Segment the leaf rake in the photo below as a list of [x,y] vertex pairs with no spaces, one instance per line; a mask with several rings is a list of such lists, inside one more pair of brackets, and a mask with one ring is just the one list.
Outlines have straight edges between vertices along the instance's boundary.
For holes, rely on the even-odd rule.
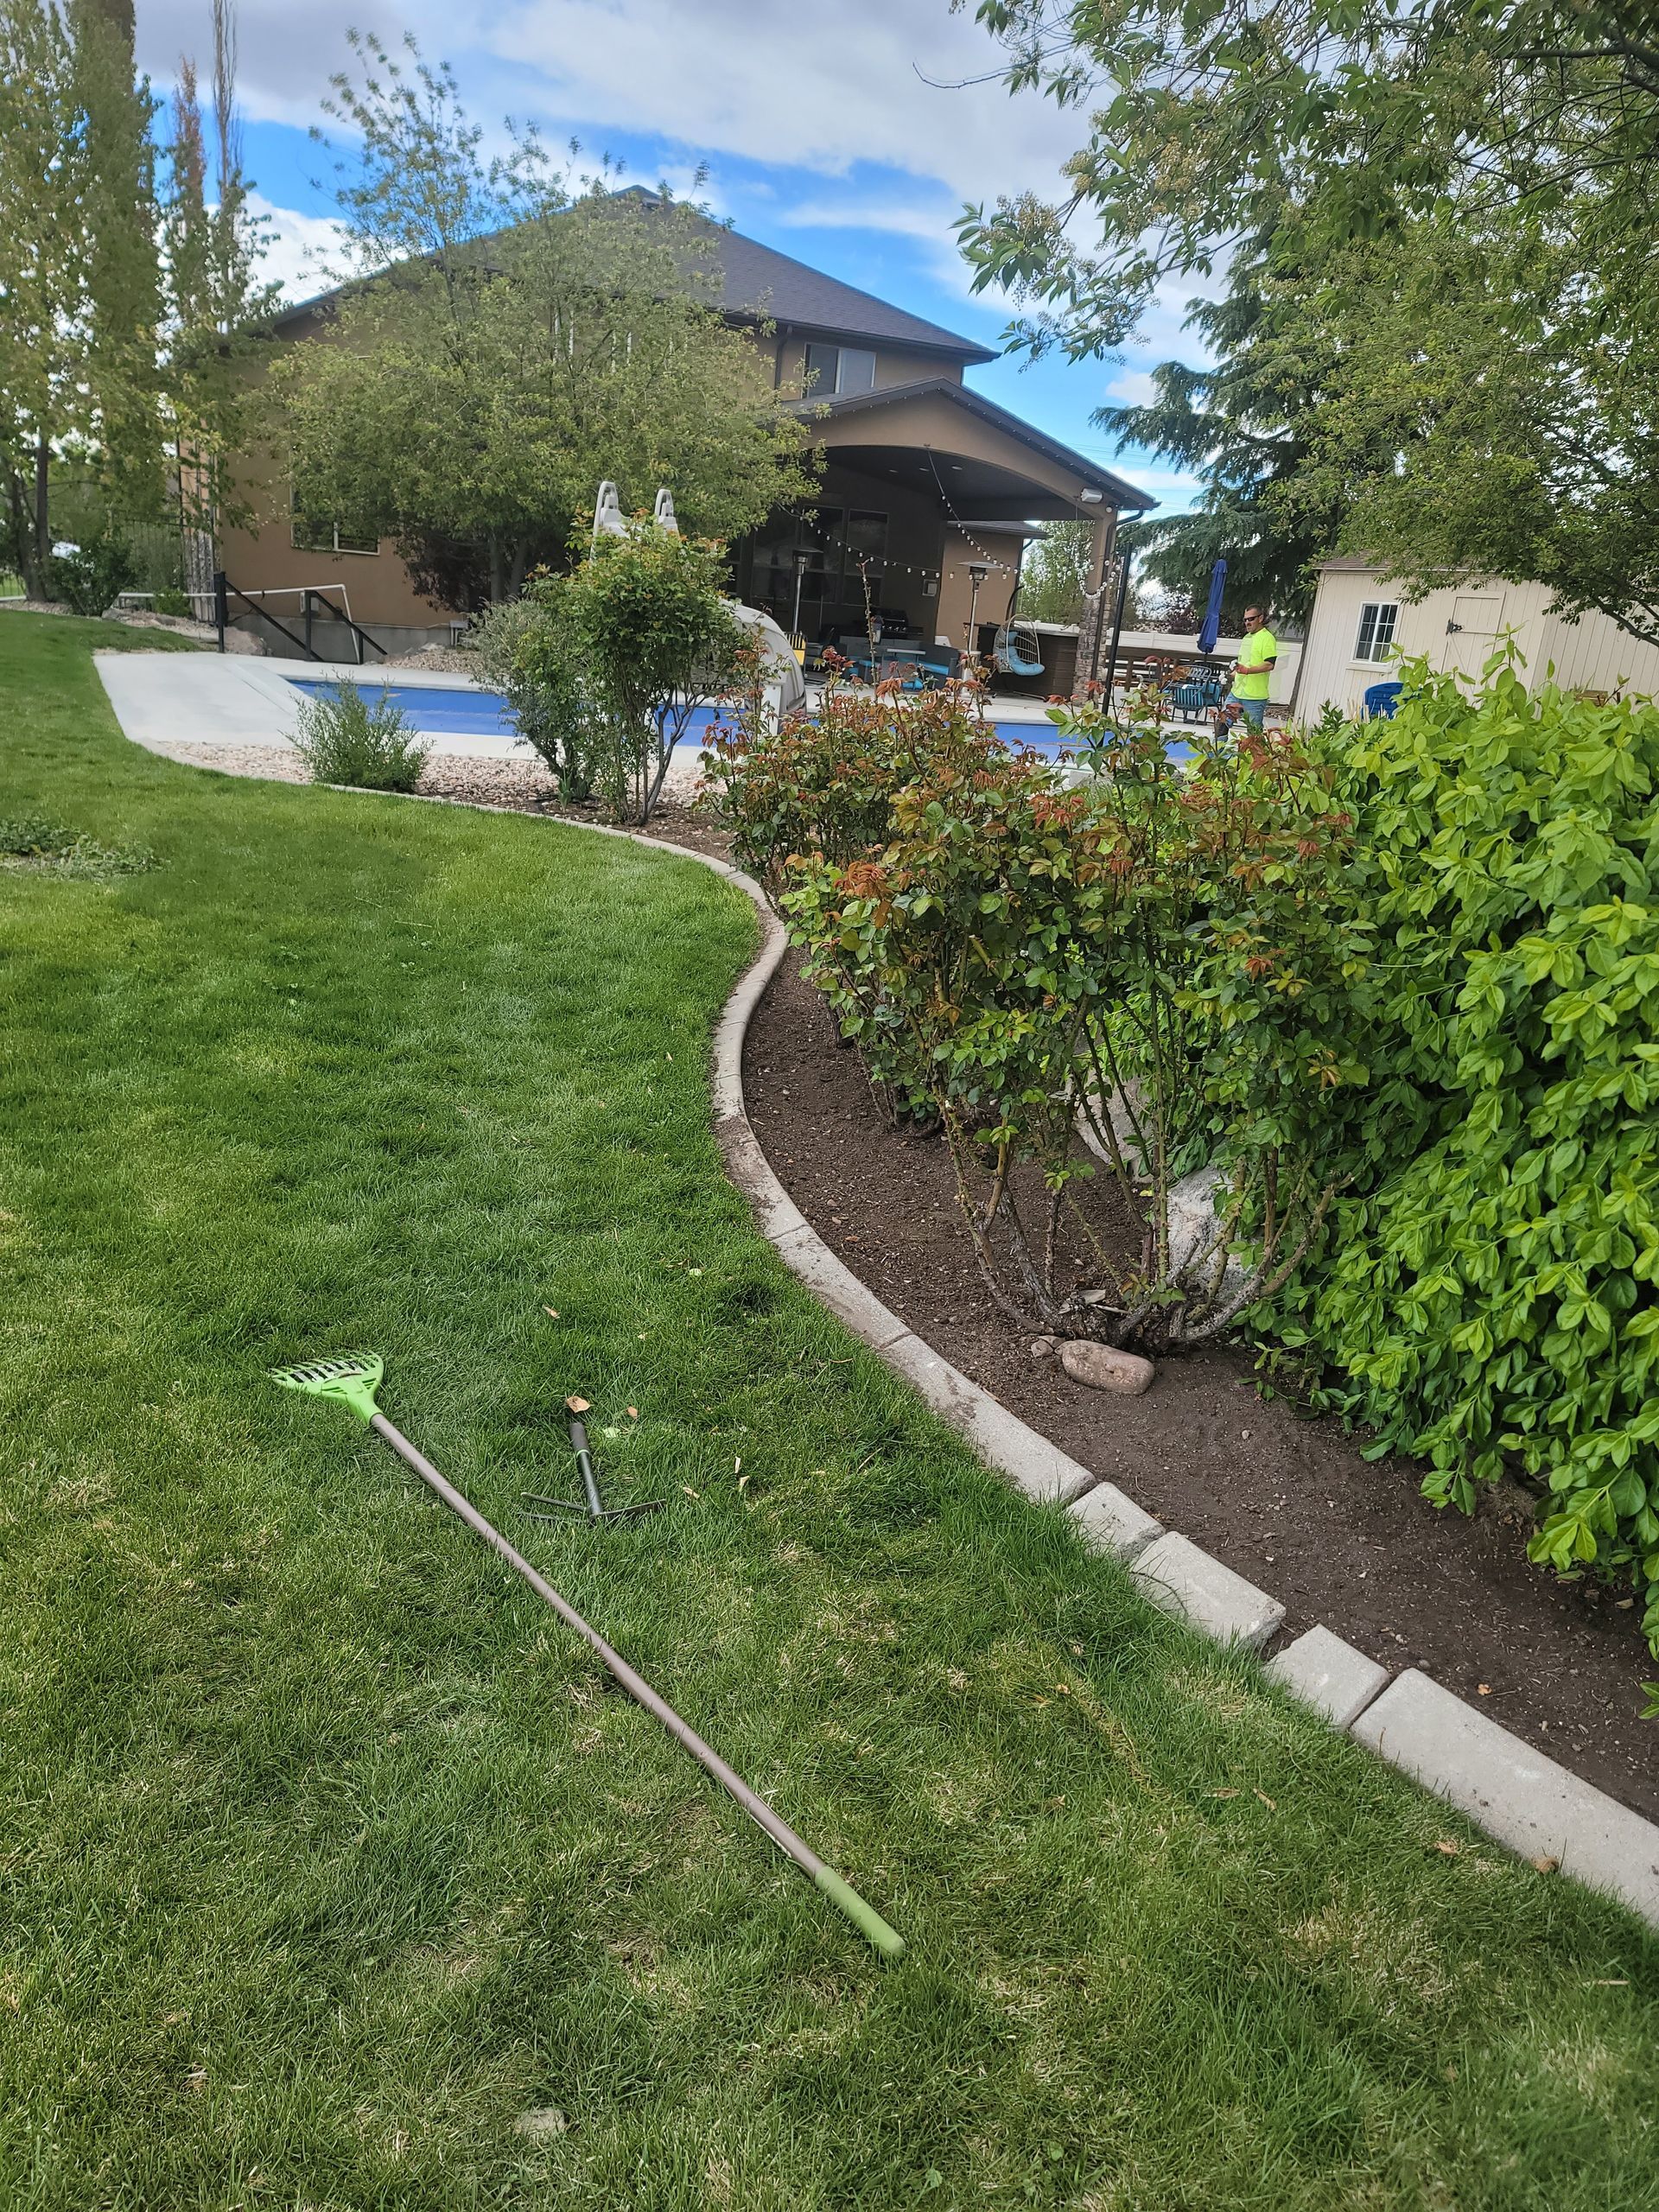
[[271,1380],[283,1387],[346,1406],[385,1441],[431,1491],[506,1562],[594,1653],[615,1681],[668,1732],[868,1940],[884,1958],[895,1961],[905,1951],[904,1941],[674,1710],[378,1408],[375,1396],[384,1376],[384,1362],[374,1353],[346,1353],[318,1357],[270,1371]]

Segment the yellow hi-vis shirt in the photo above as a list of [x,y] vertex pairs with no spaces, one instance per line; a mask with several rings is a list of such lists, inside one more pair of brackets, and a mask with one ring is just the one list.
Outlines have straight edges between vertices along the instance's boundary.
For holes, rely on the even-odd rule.
[[[1276,639],[1270,630],[1263,626],[1245,637],[1242,642],[1238,657],[1240,662],[1254,665],[1276,659],[1278,650]],[[1269,696],[1271,671],[1264,669],[1260,674],[1235,674],[1231,695],[1237,699],[1267,700]]]

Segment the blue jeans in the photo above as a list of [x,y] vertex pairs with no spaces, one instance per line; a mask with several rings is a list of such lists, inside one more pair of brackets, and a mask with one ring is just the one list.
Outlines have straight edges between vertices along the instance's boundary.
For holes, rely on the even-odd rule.
[[1260,698],[1241,698],[1234,696],[1228,703],[1236,709],[1255,733],[1263,731],[1267,701]]

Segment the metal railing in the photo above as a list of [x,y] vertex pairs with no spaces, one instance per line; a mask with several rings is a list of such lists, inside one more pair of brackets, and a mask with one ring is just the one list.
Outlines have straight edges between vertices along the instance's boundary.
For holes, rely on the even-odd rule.
[[[356,644],[356,664],[364,664],[365,646],[385,659],[387,650],[350,617],[348,604],[340,607],[328,595],[330,589],[344,590],[342,587],[285,587],[260,589],[251,594],[232,585],[222,570],[214,572],[212,620],[217,631],[219,651],[224,653],[232,600],[237,601],[251,613],[268,623],[296,646],[303,657],[320,662],[323,658],[312,643],[316,607],[320,603],[328,620],[345,625]],[[301,600],[302,635],[256,601],[276,596],[296,596]]]

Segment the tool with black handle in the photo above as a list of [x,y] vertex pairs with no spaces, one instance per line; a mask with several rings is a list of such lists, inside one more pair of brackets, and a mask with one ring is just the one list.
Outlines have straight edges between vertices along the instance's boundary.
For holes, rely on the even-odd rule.
[[[669,1501],[658,1498],[614,1507],[607,1507],[602,1497],[584,1423],[579,1414],[570,1414],[569,1432],[584,1492],[583,1500],[569,1500],[531,1493],[522,1493],[521,1510],[529,1520],[556,1522],[563,1513],[583,1516],[592,1524],[636,1517],[661,1510]],[[530,1506],[545,1506],[557,1509],[552,1513],[528,1511]]]
[[897,1961],[906,1949],[903,1939],[696,1733],[427,1459],[379,1412],[374,1397],[385,1370],[378,1354],[345,1354],[315,1359],[270,1372],[280,1385],[347,1406],[385,1441],[439,1498],[480,1536],[594,1651],[613,1679],[686,1750],[887,1960]]

